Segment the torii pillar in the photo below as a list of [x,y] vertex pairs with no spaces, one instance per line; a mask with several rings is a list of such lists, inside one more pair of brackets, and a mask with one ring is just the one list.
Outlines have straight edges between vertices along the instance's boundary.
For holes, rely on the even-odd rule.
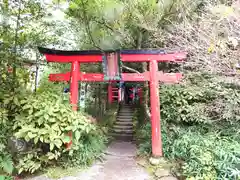
[[80,72],[80,63],[78,61],[74,61],[73,63],[72,61],[71,70],[70,89],[70,102],[72,105],[72,107],[73,111],[77,111],[78,105],[77,107],[78,101],[78,80]]
[[159,81],[157,76],[158,68],[158,63],[156,60],[152,60],[151,62],[150,60],[150,104],[151,114],[152,138],[152,153],[154,156],[161,157],[162,155],[162,145],[161,134],[161,130],[160,121],[161,123],[160,116],[160,109],[159,90]]

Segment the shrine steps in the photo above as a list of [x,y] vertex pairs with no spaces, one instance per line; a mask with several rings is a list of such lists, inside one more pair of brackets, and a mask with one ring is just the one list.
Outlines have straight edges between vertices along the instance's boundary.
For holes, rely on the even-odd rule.
[[133,112],[134,112],[131,106],[132,105],[121,105],[119,109],[119,110],[116,121],[111,131],[110,135],[117,140],[128,141],[132,141],[133,139],[133,119],[132,121],[133,116]]

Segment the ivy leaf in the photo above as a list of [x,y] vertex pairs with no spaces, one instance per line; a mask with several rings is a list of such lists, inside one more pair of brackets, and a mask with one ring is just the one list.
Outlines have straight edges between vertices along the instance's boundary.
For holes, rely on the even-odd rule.
[[39,139],[40,138],[36,137],[34,139],[34,143],[37,144]]
[[49,118],[49,122],[56,122],[56,119],[54,118]]
[[20,130],[20,131],[14,134],[16,136],[14,137],[20,138],[25,136],[26,132],[24,132]]
[[68,126],[64,129],[67,131],[68,131],[72,130],[72,126]]
[[33,138],[36,137],[36,134],[31,133],[33,132],[28,132],[28,135],[31,140]]
[[38,120],[38,124],[39,126],[43,124],[44,120],[43,116],[42,118],[41,116]]
[[49,153],[47,155],[49,160],[51,160],[55,158],[55,154],[51,152],[47,152]]
[[13,97],[15,98],[13,100],[15,105],[20,106],[20,104],[17,97]]
[[56,145],[59,149],[62,145],[62,141],[59,139],[55,139],[54,141],[55,147]]
[[48,114],[44,114],[45,121],[46,120],[50,119],[49,118],[49,115]]
[[80,138],[80,133],[81,135],[80,131],[76,131],[75,134],[76,141],[77,140],[81,139]]
[[21,174],[24,170],[23,166],[22,168],[18,169],[18,173]]
[[42,116],[43,112],[44,111],[39,111],[35,113],[34,116],[37,117]]
[[86,133],[88,134],[90,131],[90,127],[88,126],[86,126]]
[[39,140],[42,142],[44,142],[43,137],[44,136],[40,136]]
[[54,147],[54,144],[52,143],[50,143],[50,151],[52,151]]
[[30,141],[30,137],[27,135],[23,138],[28,142]]
[[8,105],[11,100],[10,98],[9,98],[5,98],[7,99],[3,99],[5,100],[3,101],[6,106],[7,103]]
[[31,108],[32,107],[28,104],[25,105],[21,108],[24,110]]
[[26,100],[21,100],[20,102],[21,104],[25,104],[26,102]]
[[32,115],[33,113],[33,109],[32,107],[29,111],[29,115]]

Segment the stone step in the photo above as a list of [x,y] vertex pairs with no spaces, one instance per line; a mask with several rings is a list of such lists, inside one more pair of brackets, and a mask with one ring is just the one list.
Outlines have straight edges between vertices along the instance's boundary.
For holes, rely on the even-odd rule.
[[133,122],[132,119],[118,119],[117,122],[130,122],[128,123],[132,122],[131,123]]
[[116,139],[116,140],[129,141],[133,141],[133,135],[127,134],[122,134],[111,132],[113,133],[108,134],[110,135]]
[[124,106],[119,108],[122,110],[133,110],[133,108],[132,107],[128,107]]
[[123,111],[121,110],[117,113],[122,113],[133,114],[133,111]]
[[116,120],[115,125],[133,125],[133,122],[131,121],[117,121]]
[[125,119],[132,120],[133,118],[134,117],[126,116],[119,116],[118,115],[117,120],[121,119]]
[[135,112],[131,111],[123,111],[121,110],[117,113],[121,113],[132,114]]
[[118,114],[117,117],[127,117],[132,118],[134,116],[132,115],[122,114]]
[[130,106],[121,106],[120,109],[127,109],[132,110],[134,109]]
[[112,131],[116,133],[127,134],[133,134],[133,130],[132,129],[128,130],[130,129],[113,129]]
[[118,114],[117,117],[125,117],[132,118],[134,116],[131,114],[132,115],[128,114]]
[[132,121],[132,118],[117,118],[117,121]]
[[118,113],[121,113],[119,112],[124,113],[133,113],[133,111],[127,110],[119,110]]
[[130,125],[118,125],[116,124],[112,127],[115,129],[133,129],[133,125],[132,124]]

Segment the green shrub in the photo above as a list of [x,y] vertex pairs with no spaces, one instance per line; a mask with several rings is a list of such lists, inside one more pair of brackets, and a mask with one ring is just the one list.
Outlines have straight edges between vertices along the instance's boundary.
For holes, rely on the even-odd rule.
[[99,130],[89,135],[86,135],[82,138],[81,139],[79,143],[79,149],[75,151],[73,155],[68,157],[67,165],[69,166],[69,165],[74,167],[83,166],[88,166],[92,164],[96,159],[101,158],[102,154],[106,147],[107,140],[106,136],[102,133],[103,132]]
[[235,122],[240,120],[240,112],[238,108],[240,104],[240,89],[233,89],[217,79],[217,78],[205,75],[194,74],[190,74],[188,78],[184,84],[171,86],[167,85],[161,87],[160,93],[161,105],[161,117],[170,122],[176,123],[197,124],[208,124],[217,121],[226,121]]
[[[190,128],[182,127],[175,127],[170,130],[166,131],[163,125],[162,135],[164,156],[171,160],[177,161],[182,163],[181,170],[182,175],[188,178],[195,177],[193,178],[201,180],[224,179],[235,179],[240,178],[240,145],[239,141],[231,137],[224,137],[220,136],[220,133],[215,132],[215,131],[203,134],[199,132],[199,127]],[[140,130],[141,137],[141,142],[139,146],[139,150],[141,154],[151,154],[151,133],[150,135],[151,127],[149,122]]]
[[3,179],[12,179],[12,177],[11,176],[14,168],[13,167],[13,163],[11,155],[8,152],[7,154],[6,148],[2,141],[0,139],[1,144],[0,145],[0,178]]
[[[178,162],[181,167],[181,174],[188,179],[196,179],[200,180],[231,179],[236,180],[240,178],[240,123],[239,125],[240,113],[239,109],[240,101],[240,88],[226,83],[218,77],[195,73],[188,76],[183,84],[171,86],[167,85],[163,85],[160,90],[161,106],[161,125],[164,156],[171,160]],[[137,133],[139,140],[139,154],[151,154],[151,129],[150,122],[141,126]]]
[[232,138],[224,137],[220,137],[216,132],[205,134],[204,135],[194,131],[182,130],[177,134],[178,138],[172,141],[171,145],[167,152],[165,152],[165,156],[174,159],[181,159],[185,161],[182,167],[183,171],[183,175],[187,177],[194,177],[198,179],[236,179],[240,177],[240,171],[239,167],[240,159],[239,161],[240,153],[240,143]]
[[[49,92],[43,92],[41,93],[33,94],[27,97],[21,101],[22,110],[20,114],[15,117],[15,123],[14,125],[15,135],[17,138],[21,138],[28,142],[32,144],[30,151],[27,155],[23,154],[19,155],[20,161],[19,159],[17,167],[20,173],[24,171],[32,173],[40,169],[46,165],[53,163],[57,160],[64,155],[72,155],[79,150],[82,146],[85,146],[83,139],[87,136],[96,131],[97,127],[91,123],[84,115],[78,112],[74,112],[69,105],[65,104],[63,99],[57,95],[53,93]],[[69,136],[67,135],[68,131],[73,133],[73,143],[71,149],[66,150],[64,144],[69,142],[70,140]]]

